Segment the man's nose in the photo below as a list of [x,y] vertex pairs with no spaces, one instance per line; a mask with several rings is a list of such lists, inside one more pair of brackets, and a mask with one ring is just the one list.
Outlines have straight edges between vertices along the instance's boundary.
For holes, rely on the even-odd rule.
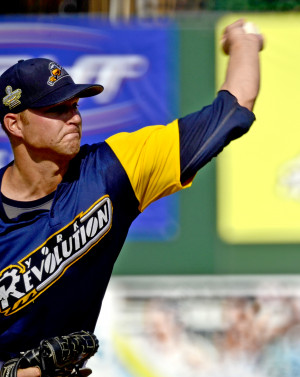
[[68,117],[69,119],[67,120],[75,123],[81,123],[81,115],[78,109],[76,108],[71,108],[69,112],[68,113]]

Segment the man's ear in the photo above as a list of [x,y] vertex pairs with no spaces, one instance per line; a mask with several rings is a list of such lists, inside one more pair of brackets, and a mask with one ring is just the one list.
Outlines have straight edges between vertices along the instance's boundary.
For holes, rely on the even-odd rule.
[[22,136],[22,132],[20,126],[20,118],[18,114],[11,113],[7,113],[9,114],[6,114],[3,121],[4,125],[4,126],[7,130],[7,131],[10,135],[20,137]]

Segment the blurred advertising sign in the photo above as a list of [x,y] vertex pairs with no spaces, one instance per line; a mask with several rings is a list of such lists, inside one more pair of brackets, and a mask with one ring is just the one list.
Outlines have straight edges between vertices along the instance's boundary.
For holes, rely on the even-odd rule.
[[[80,100],[80,109],[83,120],[83,144],[98,142],[117,132],[124,131],[130,132],[147,125],[165,124],[177,117],[178,102],[177,97],[178,90],[177,53],[177,27],[170,21],[141,22],[137,21],[114,23],[96,16],[80,16],[66,17],[54,16],[0,17],[0,74],[19,60],[35,57],[44,57],[56,61],[68,71],[76,83],[100,83],[106,88],[101,95]],[[141,217],[133,225],[130,236],[134,240],[164,240],[173,237],[177,232],[177,197],[172,196],[163,200],[147,209]],[[11,161],[12,157],[6,135],[0,130],[0,165],[2,166]]]
[[295,13],[277,14],[254,14],[230,15],[221,19],[218,25],[216,36],[216,45],[218,49],[216,53],[217,81],[219,86],[224,75],[227,58],[220,50],[218,41],[225,25],[241,17],[256,23],[265,37],[266,48],[261,53],[261,89],[254,110],[257,119],[247,135],[227,148],[218,159],[217,168],[218,231],[223,240],[231,244],[276,243],[299,243],[300,239],[300,129],[299,125],[300,49],[294,47],[299,45],[300,35],[300,14]]

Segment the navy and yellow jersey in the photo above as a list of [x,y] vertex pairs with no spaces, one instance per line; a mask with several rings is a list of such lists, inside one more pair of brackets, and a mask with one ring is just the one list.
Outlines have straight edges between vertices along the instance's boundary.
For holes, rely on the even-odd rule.
[[[50,210],[32,210],[12,219],[7,217],[0,201],[0,360],[5,360],[23,351],[38,346],[41,339],[66,334],[83,329],[94,331],[104,295],[116,260],[124,243],[131,223],[153,201],[189,186],[196,172],[222,150],[230,141],[246,132],[254,120],[253,113],[240,106],[230,93],[222,90],[211,105],[204,108],[200,111],[177,120],[165,126],[150,126],[135,132],[116,134],[100,144],[83,145],[78,155],[71,161],[68,171],[56,190]],[[5,167],[0,170],[0,181],[5,171]]]
[[141,212],[152,202],[162,197],[176,192],[185,187],[181,182],[179,136],[178,127],[178,119],[167,126],[151,126],[143,128],[133,133],[121,133],[113,136],[106,141],[114,152],[124,168],[139,204],[137,209]]

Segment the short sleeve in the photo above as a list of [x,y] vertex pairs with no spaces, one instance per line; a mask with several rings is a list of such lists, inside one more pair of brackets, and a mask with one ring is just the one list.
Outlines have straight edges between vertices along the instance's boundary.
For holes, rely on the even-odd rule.
[[114,135],[106,140],[107,144],[109,145],[116,155],[127,174],[139,203],[139,210],[142,211],[151,203],[156,200],[167,195],[174,193],[184,188],[180,181],[180,161],[179,140],[178,121],[177,120],[167,125],[149,126],[132,133],[121,133]]

